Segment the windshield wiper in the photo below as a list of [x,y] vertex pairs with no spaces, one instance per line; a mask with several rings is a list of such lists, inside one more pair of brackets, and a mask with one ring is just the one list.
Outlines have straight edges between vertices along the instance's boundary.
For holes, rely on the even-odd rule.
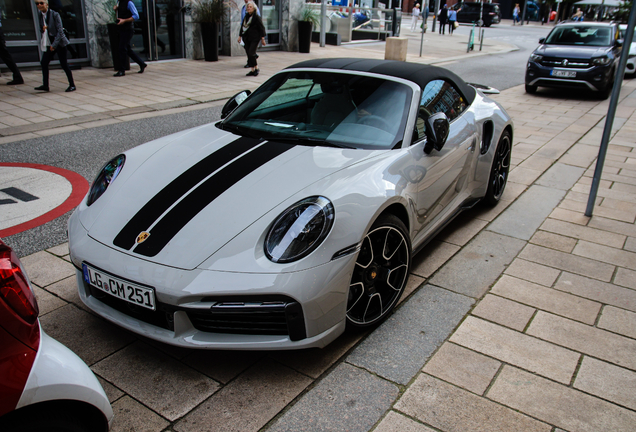
[[223,130],[231,132],[235,134],[247,137],[257,139],[261,138],[251,130],[245,127],[239,126],[235,124],[225,123],[221,123],[219,127]]
[[355,149],[355,147],[349,146],[342,144],[332,142],[327,140],[314,138],[302,137],[282,137],[275,136],[271,137],[262,137],[269,141],[274,141],[286,143],[292,143],[300,145],[322,146],[329,147],[340,148]]

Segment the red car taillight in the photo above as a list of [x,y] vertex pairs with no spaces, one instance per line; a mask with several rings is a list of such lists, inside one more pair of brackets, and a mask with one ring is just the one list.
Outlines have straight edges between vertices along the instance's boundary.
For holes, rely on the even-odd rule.
[[35,323],[39,313],[38,305],[35,298],[17,255],[5,244],[0,239],[0,298],[16,315],[29,324]]

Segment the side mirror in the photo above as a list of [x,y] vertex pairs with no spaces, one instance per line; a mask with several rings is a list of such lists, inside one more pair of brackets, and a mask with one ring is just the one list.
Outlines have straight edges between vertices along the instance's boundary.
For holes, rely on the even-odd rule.
[[539,41],[540,44],[544,44],[545,42],[545,38],[540,38]]
[[448,117],[442,112],[431,115],[426,121],[426,129],[427,143],[424,149],[425,153],[429,154],[433,149],[440,151],[446,142],[449,134],[449,122]]
[[229,99],[226,103],[222,109],[221,114],[221,119],[225,118],[233,111],[244,101],[245,101],[250,94],[251,94],[251,90],[245,90],[238,93]]
[[623,39],[619,39],[615,41],[615,46],[618,47],[622,47],[624,45],[624,41]]

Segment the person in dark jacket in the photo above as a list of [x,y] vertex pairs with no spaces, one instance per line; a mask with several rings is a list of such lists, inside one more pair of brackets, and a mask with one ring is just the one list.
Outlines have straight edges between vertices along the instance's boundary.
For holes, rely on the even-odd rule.
[[139,14],[133,2],[129,0],[118,0],[114,7],[117,12],[117,24],[119,27],[119,42],[120,70],[113,76],[118,77],[124,76],[128,56],[137,63],[140,67],[139,73],[143,73],[147,65],[132,49],[130,42],[134,34],[133,22],[139,19]]
[[7,48],[2,27],[1,19],[0,21],[0,58],[11,71],[13,74],[13,79],[5,84],[10,85],[15,85],[24,84],[24,81],[19,70],[14,61],[10,53]]
[[246,13],[241,26],[238,40],[239,44],[243,40],[248,57],[248,65],[252,70],[245,76],[257,76],[259,72],[256,53],[260,41],[264,47],[266,43],[265,39],[266,31],[260,17],[256,12],[257,8],[253,1],[249,1],[246,6]]
[[64,33],[61,17],[58,13],[49,8],[48,0],[36,0],[36,5],[39,11],[38,15],[41,34],[41,44],[42,54],[41,65],[43,77],[43,85],[35,88],[35,90],[49,92],[49,63],[57,53],[60,64],[66,74],[69,85],[65,92],[71,92],[76,90],[72,73],[67,61],[67,46],[69,42]]
[[445,28],[447,23],[448,15],[448,6],[444,5],[441,9],[439,13],[438,20],[440,24],[439,27],[439,34],[445,34]]

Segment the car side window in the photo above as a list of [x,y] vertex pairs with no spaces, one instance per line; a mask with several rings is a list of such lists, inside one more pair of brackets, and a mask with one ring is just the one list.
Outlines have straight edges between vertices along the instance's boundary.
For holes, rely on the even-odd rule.
[[414,141],[423,139],[425,136],[425,123],[429,116],[441,112],[445,113],[449,120],[451,122],[461,114],[466,108],[467,104],[465,99],[453,85],[452,83],[446,80],[440,79],[430,81],[423,90],[415,128],[416,138],[414,135]]

